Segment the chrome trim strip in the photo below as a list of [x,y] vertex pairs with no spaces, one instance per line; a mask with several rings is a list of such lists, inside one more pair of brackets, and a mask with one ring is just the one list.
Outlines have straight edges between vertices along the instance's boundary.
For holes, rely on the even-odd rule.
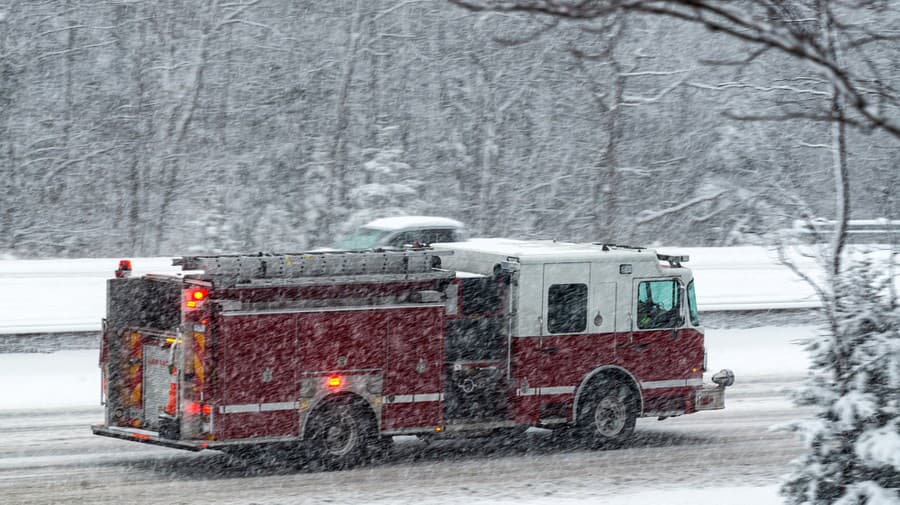
[[557,386],[555,387],[543,387],[539,388],[542,395],[572,394],[575,390],[575,386]]
[[272,403],[268,403],[260,404],[260,412],[272,411],[289,410],[294,410],[299,408],[299,402],[276,402]]
[[672,388],[676,387],[699,386],[703,384],[703,380],[699,378],[693,379],[675,379],[671,380],[649,381],[641,382],[640,384],[642,389],[649,389]]
[[442,401],[444,396],[443,393],[430,393],[426,394],[393,395],[383,395],[383,404],[396,404],[407,403],[430,402]]
[[550,387],[526,388],[518,388],[516,391],[517,396],[526,396],[549,395],[572,394],[575,390],[575,386],[554,386]]
[[219,406],[219,414],[245,413],[253,413],[288,410],[294,410],[299,408],[299,402],[270,402],[272,403],[248,404],[224,405]]
[[443,432],[459,432],[496,429],[503,428],[509,428],[519,426],[513,421],[497,421],[495,422],[467,423],[452,424],[454,423],[446,424],[443,427]]
[[219,406],[219,411],[221,414],[242,413],[255,413],[260,411],[260,404],[244,404],[242,405],[223,405]]

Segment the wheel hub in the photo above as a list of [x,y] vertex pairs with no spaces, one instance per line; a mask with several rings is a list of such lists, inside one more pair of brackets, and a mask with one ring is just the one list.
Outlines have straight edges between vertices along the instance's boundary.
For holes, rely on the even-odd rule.
[[594,424],[597,431],[600,435],[610,438],[614,437],[621,433],[625,426],[627,421],[627,407],[622,399],[612,396],[605,396],[597,405],[594,411]]
[[326,428],[324,435],[324,441],[326,449],[329,453],[335,456],[342,456],[347,454],[353,450],[356,445],[358,437],[353,420],[346,415],[343,415],[338,418],[336,423]]

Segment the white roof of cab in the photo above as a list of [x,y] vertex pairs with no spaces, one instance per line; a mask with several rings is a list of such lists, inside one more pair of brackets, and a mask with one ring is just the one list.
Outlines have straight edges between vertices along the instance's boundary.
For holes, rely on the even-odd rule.
[[645,258],[651,261],[658,261],[655,250],[646,248],[623,248],[611,247],[605,250],[602,244],[560,242],[549,240],[525,240],[494,238],[476,238],[465,242],[434,244],[436,250],[446,250],[491,255],[504,258],[509,257],[518,258],[519,263],[538,263],[566,261],[591,261],[617,259],[634,261]]
[[377,219],[362,226],[366,228],[394,231],[415,228],[464,228],[464,224],[459,221],[443,217],[429,216],[400,216]]

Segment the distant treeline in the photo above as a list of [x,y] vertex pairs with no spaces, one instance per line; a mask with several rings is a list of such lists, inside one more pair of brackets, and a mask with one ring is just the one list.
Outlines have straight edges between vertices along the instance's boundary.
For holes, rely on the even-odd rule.
[[[830,125],[805,121],[737,121],[722,113],[828,110],[829,85],[811,70],[771,53],[746,61],[750,49],[702,29],[668,19],[622,16],[587,27],[532,17],[473,13],[442,2],[349,0],[302,2],[290,0],[135,0],[118,2],[9,0],[0,4],[0,252],[24,256],[59,255],[81,256],[301,249],[329,244],[348,228],[375,217],[402,213],[442,215],[465,221],[476,235],[692,245],[719,245],[766,241],[768,232],[804,217],[833,217]],[[850,130],[849,159],[853,174],[854,218],[897,217],[900,152],[887,138]],[[897,71],[888,51],[884,61],[865,62]]]

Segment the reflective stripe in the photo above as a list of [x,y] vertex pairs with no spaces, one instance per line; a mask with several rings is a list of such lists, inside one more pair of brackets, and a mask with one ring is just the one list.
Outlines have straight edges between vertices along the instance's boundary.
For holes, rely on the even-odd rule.
[[559,386],[555,387],[545,387],[539,388],[542,395],[568,394],[572,394],[575,390],[575,386]]
[[396,395],[385,395],[383,399],[383,404],[415,403],[420,402],[428,402],[443,401],[443,393],[431,393],[429,394]]
[[575,390],[575,386],[555,386],[551,387],[529,388],[520,388],[516,390],[517,396],[555,395],[564,394],[572,394]]
[[671,380],[651,381],[641,382],[641,387],[644,389],[654,389],[693,386],[701,386],[703,383],[703,379],[699,378],[693,379],[679,379]]
[[240,413],[252,413],[273,411],[290,410],[299,409],[299,402],[274,402],[272,403],[250,404],[224,405],[219,406],[219,413],[223,414]]
[[299,409],[299,402],[276,402],[274,403],[268,403],[260,404],[260,411],[269,411],[290,410]]

